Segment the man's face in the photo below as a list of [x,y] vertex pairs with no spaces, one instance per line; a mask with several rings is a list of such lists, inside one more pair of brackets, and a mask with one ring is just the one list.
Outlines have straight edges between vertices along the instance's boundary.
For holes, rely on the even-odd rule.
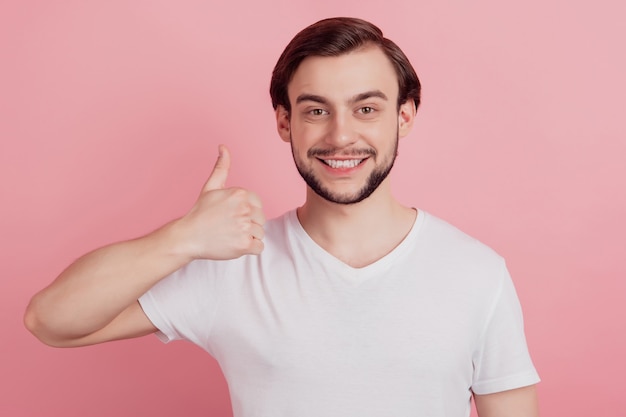
[[308,186],[318,195],[331,202],[342,204],[357,203],[370,196],[388,176],[396,156],[399,136],[403,136],[408,132],[415,113],[412,101],[397,108],[398,85],[396,73],[388,59],[378,47],[370,47],[336,57],[308,57],[300,64],[287,89],[292,108],[289,116],[282,107],[277,112],[279,132],[284,140],[290,141],[296,167]]

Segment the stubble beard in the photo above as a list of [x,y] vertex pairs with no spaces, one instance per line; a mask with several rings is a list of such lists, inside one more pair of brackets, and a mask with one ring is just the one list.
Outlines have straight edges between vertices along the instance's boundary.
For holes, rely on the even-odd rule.
[[[333,192],[323,185],[320,180],[316,177],[312,169],[306,169],[303,163],[299,160],[293,147],[293,140],[291,140],[292,155],[297,169],[299,173],[309,187],[319,196],[332,203],[347,205],[359,203],[369,197],[380,185],[387,177],[391,171],[396,159],[399,140],[398,132],[396,132],[395,143],[391,154],[387,155],[383,164],[372,171],[361,189],[355,193],[339,193]],[[363,151],[355,151],[348,153],[355,156],[366,155],[376,158],[378,154],[373,150],[367,150]],[[320,151],[319,154],[332,154],[328,151]],[[308,154],[311,155],[311,150]]]

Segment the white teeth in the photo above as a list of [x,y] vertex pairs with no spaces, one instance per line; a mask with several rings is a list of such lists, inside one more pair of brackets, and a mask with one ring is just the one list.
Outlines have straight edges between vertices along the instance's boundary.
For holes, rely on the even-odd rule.
[[333,168],[351,168],[355,167],[362,162],[363,159],[343,160],[334,160],[330,159],[332,160],[324,160],[324,162],[328,165]]

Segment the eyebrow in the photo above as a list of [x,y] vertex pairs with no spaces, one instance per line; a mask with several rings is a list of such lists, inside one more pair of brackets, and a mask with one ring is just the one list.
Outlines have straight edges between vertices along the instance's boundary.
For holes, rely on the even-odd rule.
[[374,90],[362,93],[361,93],[353,97],[350,101],[350,102],[354,103],[372,98],[379,98],[388,101],[387,97],[382,91],[378,90]]
[[296,104],[307,101],[310,101],[322,104],[327,104],[328,102],[324,97],[316,95],[310,94],[300,94],[296,99]]
[[[347,102],[351,103],[355,103],[372,98],[379,98],[388,101],[388,97],[380,90],[373,90],[369,91],[355,95]],[[314,102],[322,104],[328,104],[328,100],[322,96],[311,94],[300,94],[296,99],[296,104],[308,101]]]

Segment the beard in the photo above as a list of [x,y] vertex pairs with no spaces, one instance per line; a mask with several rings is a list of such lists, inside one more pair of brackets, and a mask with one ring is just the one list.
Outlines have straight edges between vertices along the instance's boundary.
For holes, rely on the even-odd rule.
[[[387,155],[380,165],[372,171],[361,188],[356,193],[340,193],[334,192],[325,187],[315,175],[312,169],[306,168],[304,163],[299,160],[293,147],[293,140],[291,140],[292,154],[297,170],[308,186],[319,196],[332,203],[347,205],[361,202],[370,196],[388,176],[393,166],[396,159],[399,139],[397,131],[394,146],[391,153]],[[378,155],[376,151],[372,149],[365,150],[354,150],[347,153],[341,153],[343,155],[357,156],[368,156],[376,159]],[[331,155],[336,153],[340,153],[333,150],[316,150],[312,149],[307,152],[307,156],[311,158]]]

